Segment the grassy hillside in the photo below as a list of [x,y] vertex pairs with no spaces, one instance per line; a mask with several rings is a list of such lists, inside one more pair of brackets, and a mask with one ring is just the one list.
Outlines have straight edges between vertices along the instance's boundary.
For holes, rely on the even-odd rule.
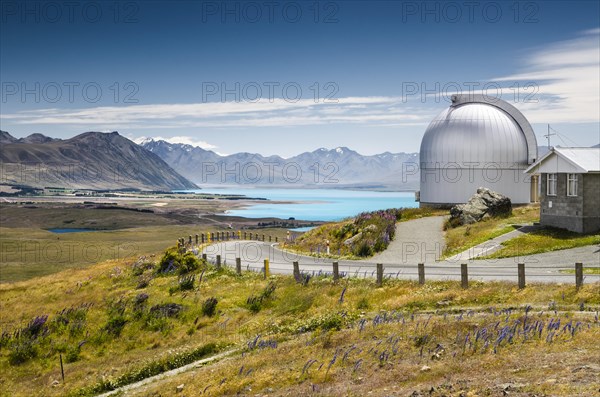
[[510,240],[502,243],[503,248],[485,258],[497,258],[510,257],[547,252],[590,245],[596,245],[600,244],[600,233],[590,234],[581,234],[561,229],[551,228],[545,228]]
[[[423,286],[408,281],[388,280],[378,289],[371,280],[345,279],[336,285],[331,278],[314,278],[306,285],[299,285],[289,276],[273,276],[266,280],[259,274],[244,272],[240,277],[228,269],[216,269],[200,262],[195,269],[191,260],[172,252],[166,257],[145,257],[107,261],[86,269],[72,270],[22,282],[0,285],[2,396],[44,395],[49,396],[88,395],[125,384],[221,351],[236,350],[230,358],[140,389],[140,395],[172,395],[182,382],[187,393],[209,395],[272,393],[299,395],[365,395],[370,389],[381,395],[394,389],[399,393],[435,389],[441,392],[485,391],[499,383],[518,381],[524,391],[539,393],[551,391],[555,395],[586,395],[599,388],[593,367],[574,372],[570,370],[600,361],[600,348],[596,342],[600,334],[596,312],[600,306],[599,285],[587,285],[578,291],[570,285],[531,285],[520,291],[511,283],[473,283],[470,289],[462,290],[456,282],[433,282]],[[66,382],[60,376],[59,354],[63,355]],[[560,381],[561,387],[546,382],[550,373]],[[185,263],[189,271],[184,275],[178,268]],[[170,273],[159,273],[172,265],[176,268]]]
[[513,208],[511,216],[505,217],[491,217],[474,224],[455,227],[446,226],[445,234],[446,240],[446,247],[444,253],[446,257],[454,255],[496,237],[514,230],[518,226],[539,221],[539,205],[531,205],[527,206]]

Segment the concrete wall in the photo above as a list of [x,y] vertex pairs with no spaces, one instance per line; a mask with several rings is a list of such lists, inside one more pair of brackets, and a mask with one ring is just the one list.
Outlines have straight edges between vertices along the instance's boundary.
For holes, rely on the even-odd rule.
[[583,227],[584,233],[590,233],[600,231],[600,174],[585,174],[583,177],[583,203],[584,223]]
[[[579,174],[578,196],[574,197],[567,196],[567,173],[561,173],[557,174],[557,192],[556,196],[547,196],[547,173],[541,173],[540,222],[543,225],[561,228],[580,233],[588,233],[600,230],[600,200],[598,192],[600,191],[600,175],[596,174]],[[552,205],[550,208],[550,201]]]

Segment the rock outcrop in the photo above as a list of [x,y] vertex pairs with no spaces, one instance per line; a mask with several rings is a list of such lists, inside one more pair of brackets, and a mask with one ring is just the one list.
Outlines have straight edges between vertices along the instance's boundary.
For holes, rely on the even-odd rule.
[[472,196],[467,203],[454,206],[450,210],[450,223],[455,226],[467,224],[472,224],[480,221],[486,218],[496,216],[509,216],[512,212],[512,207],[510,198],[486,188],[481,187],[477,189],[477,193]]

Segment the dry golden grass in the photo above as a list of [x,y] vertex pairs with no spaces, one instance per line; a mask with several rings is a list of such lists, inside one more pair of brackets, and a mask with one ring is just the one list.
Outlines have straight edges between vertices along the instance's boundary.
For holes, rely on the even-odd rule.
[[[394,358],[394,366],[378,369],[371,363],[364,374],[355,376],[349,366],[333,367],[326,376],[321,370],[303,380],[297,377],[312,354],[319,360],[331,359],[336,349],[353,344],[365,344],[366,350],[394,330],[394,323],[361,334],[356,331],[356,321],[362,316],[370,320],[381,311],[398,311],[408,316],[413,312],[422,321],[437,310],[441,312],[432,319],[443,329],[442,313],[472,309],[479,312],[495,308],[534,306],[540,311],[551,304],[559,310],[578,310],[582,301],[587,311],[600,307],[599,285],[587,285],[578,291],[571,285],[529,285],[524,291],[509,283],[473,283],[469,290],[462,290],[456,282],[432,282],[423,286],[407,281],[385,281],[383,288],[376,288],[371,280],[345,280],[337,285],[327,278],[315,278],[306,286],[297,285],[290,276],[272,276],[269,281],[252,272],[238,277],[230,271],[208,271],[199,287],[191,291],[169,293],[169,289],[177,284],[177,277],[155,277],[145,289],[135,290],[139,277],[133,275],[132,268],[137,257],[123,260],[111,260],[87,268],[75,269],[26,281],[0,285],[0,330],[10,331],[24,327],[35,316],[49,314],[49,324],[60,310],[86,303],[93,303],[88,313],[85,331],[82,335],[49,334],[38,356],[20,365],[9,365],[10,343],[3,346],[0,358],[2,395],[19,396],[39,395],[58,396],[72,394],[103,379],[119,377],[152,362],[214,342],[235,347],[243,347],[258,334],[265,340],[277,340],[280,347],[259,349],[206,367],[201,373],[182,375],[155,388],[165,395],[174,394],[174,384],[186,383],[186,390],[197,392],[210,384],[209,395],[235,394],[249,386],[255,392],[271,387],[294,395],[308,393],[311,384],[316,384],[327,395],[344,393],[346,385],[356,385],[356,396],[371,387],[376,390],[393,386],[393,379],[404,379],[408,388],[422,384],[435,384],[451,372],[451,367],[472,363],[456,373],[468,373],[468,369],[487,362],[501,372],[500,361],[523,352],[522,347],[510,345],[499,356],[479,355],[459,359],[446,355],[442,361],[433,363],[431,373],[419,373],[421,362],[410,342],[412,328],[397,330],[406,334],[400,356]],[[169,319],[164,330],[151,330],[133,316],[131,301],[141,292],[149,294],[148,306],[170,302],[184,305],[185,311],[177,318]],[[129,319],[119,337],[108,337],[100,330],[107,324],[109,303],[119,299],[129,303],[124,315]],[[85,339],[78,361],[65,364],[66,383],[61,382],[57,346],[71,347]],[[246,299],[263,291],[269,282],[277,284],[273,297],[265,300],[257,314],[249,310]],[[599,353],[590,341],[597,336],[597,328],[581,330],[574,340],[594,358]],[[201,303],[212,295],[219,300],[216,317],[202,317]],[[546,353],[546,344],[524,344],[535,360]],[[249,376],[235,377],[242,365],[253,369]],[[567,342],[555,353],[570,355]],[[303,327],[311,331],[296,334]],[[475,327],[480,317],[473,317]],[[344,300],[339,301],[345,287]]]

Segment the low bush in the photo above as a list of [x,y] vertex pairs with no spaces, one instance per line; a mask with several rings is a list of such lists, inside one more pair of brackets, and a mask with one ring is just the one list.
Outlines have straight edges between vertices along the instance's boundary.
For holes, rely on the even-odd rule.
[[203,315],[210,317],[211,317],[215,314],[218,301],[216,298],[212,297],[204,301],[202,305],[202,311]]
[[160,260],[156,271],[160,274],[166,274],[173,273],[186,274],[199,268],[202,262],[191,252],[186,252],[182,249],[173,247],[168,249],[167,249]]

